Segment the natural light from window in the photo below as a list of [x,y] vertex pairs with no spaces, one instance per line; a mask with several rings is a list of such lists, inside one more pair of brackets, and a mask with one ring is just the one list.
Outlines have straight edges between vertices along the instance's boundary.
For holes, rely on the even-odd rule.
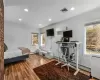
[[43,33],[41,33],[41,46],[45,46],[45,34]]
[[32,38],[32,45],[34,46],[38,45],[38,33],[33,33],[31,34]]
[[96,24],[94,25],[86,26],[86,54],[100,54],[100,24]]

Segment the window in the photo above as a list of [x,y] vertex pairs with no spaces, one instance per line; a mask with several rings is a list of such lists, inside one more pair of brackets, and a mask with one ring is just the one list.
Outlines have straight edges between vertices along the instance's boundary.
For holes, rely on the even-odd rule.
[[32,45],[38,45],[38,33],[33,33],[31,34],[32,36]]
[[41,33],[41,46],[44,45],[45,45],[45,34],[43,33]]
[[86,27],[86,54],[100,54],[100,24],[94,24],[96,25],[91,25]]

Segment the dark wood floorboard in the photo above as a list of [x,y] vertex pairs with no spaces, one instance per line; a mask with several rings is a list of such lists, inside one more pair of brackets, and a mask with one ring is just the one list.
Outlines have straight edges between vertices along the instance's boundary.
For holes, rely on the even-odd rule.
[[[5,65],[4,74],[4,80],[40,80],[38,76],[36,74],[33,69],[40,66],[50,62],[55,60],[53,59],[48,59],[44,57],[37,55],[33,54],[35,55],[30,55],[28,59],[24,61],[20,61],[18,62]],[[81,72],[83,73],[88,75],[89,74],[85,72]]]
[[3,72],[5,72],[4,76],[5,80],[40,80],[33,70],[35,68],[47,63],[53,60],[48,59],[38,55],[30,55],[28,59],[26,61],[22,61],[10,64],[5,65],[5,71]]

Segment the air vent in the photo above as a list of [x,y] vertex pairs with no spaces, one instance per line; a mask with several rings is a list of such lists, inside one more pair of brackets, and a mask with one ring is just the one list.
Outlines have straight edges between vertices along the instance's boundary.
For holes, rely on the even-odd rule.
[[62,12],[64,12],[62,13],[69,11],[65,8],[64,8],[60,10]]

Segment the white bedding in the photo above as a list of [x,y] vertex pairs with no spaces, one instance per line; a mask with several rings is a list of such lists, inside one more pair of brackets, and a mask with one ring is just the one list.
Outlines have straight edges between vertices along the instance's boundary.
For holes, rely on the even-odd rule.
[[14,57],[21,56],[22,55],[22,51],[18,49],[19,50],[8,51],[4,52],[4,59],[13,58]]

